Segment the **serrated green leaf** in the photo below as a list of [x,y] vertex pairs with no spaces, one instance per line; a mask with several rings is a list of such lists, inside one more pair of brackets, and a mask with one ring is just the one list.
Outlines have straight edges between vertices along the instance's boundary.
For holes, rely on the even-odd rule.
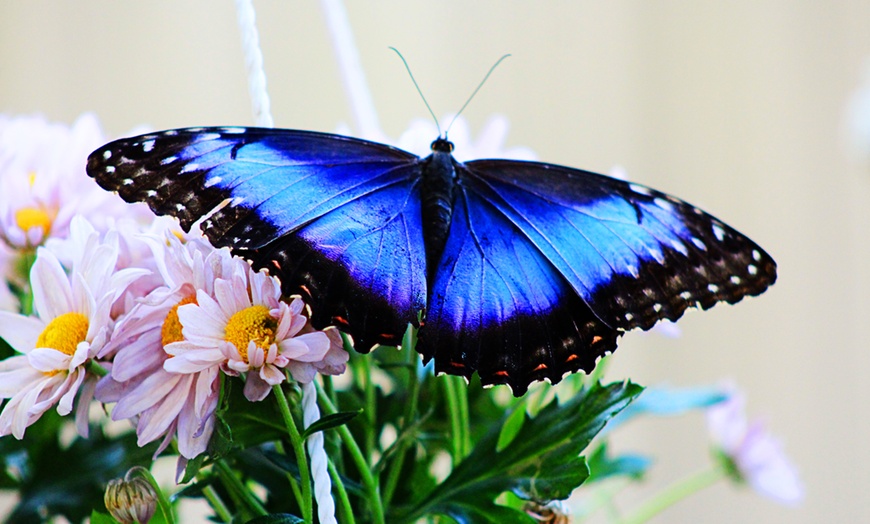
[[322,417],[309,426],[302,434],[302,440],[306,439],[311,435],[319,431],[323,431],[337,427],[345,424],[363,412],[361,409],[356,411],[346,411],[336,413]]
[[480,440],[470,455],[457,465],[448,478],[433,490],[418,497],[416,505],[400,514],[396,520],[410,522],[425,515],[436,514],[448,515],[461,522],[474,522],[479,513],[491,510],[495,499],[503,492],[510,491],[525,499],[544,501],[567,498],[573,490],[585,481],[589,474],[585,459],[579,455],[610,419],[629,404],[644,389],[632,383],[616,383],[605,386],[596,383],[561,405],[554,401],[545,406],[535,418],[525,417],[523,425],[509,444],[499,451],[498,443],[505,420]]
[[525,402],[516,405],[502,426],[497,443],[496,451],[500,452],[513,441],[522,428],[526,418]]

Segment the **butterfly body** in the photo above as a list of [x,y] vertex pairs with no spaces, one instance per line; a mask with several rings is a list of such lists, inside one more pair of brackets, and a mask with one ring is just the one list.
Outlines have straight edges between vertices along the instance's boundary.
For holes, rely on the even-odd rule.
[[630,328],[648,329],[661,319],[677,320],[689,306],[708,308],[720,301],[736,302],[746,295],[758,295],[776,280],[776,263],[751,240],[694,206],[655,190],[585,171],[550,164],[502,160],[478,160],[460,163],[451,156],[452,144],[441,138],[432,143],[432,155],[422,158],[388,146],[338,135],[290,130],[246,128],[200,128],[156,133],[113,142],[91,154],[87,171],[106,189],[117,191],[126,201],[146,201],[156,213],[177,216],[185,229],[204,216],[203,231],[216,246],[225,246],[280,278],[285,294],[301,294],[311,306],[314,327],[336,325],[353,336],[358,350],[367,351],[375,344],[398,345],[407,325],[423,318],[417,347],[426,360],[434,358],[436,370],[468,377],[477,372],[484,384],[507,383],[518,396],[535,380],[559,381],[565,373],[593,369],[598,358],[616,348],[616,338]]

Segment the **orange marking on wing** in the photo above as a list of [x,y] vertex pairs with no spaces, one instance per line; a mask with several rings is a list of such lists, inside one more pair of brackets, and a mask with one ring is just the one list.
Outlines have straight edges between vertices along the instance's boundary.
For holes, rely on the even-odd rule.
[[571,354],[566,358],[565,363],[570,362],[579,358],[580,357],[576,354]]
[[548,369],[546,365],[547,364],[542,363],[540,364],[534,368],[533,372],[544,370]]

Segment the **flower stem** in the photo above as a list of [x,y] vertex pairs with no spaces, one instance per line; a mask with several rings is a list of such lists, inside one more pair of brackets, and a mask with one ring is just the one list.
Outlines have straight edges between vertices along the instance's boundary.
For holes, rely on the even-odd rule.
[[262,504],[253,494],[241,481],[236,475],[234,471],[228,466],[224,460],[217,460],[214,465],[218,475],[226,488],[238,501],[242,503],[256,516],[262,516],[268,514]]
[[203,489],[203,494],[208,501],[213,510],[217,513],[218,518],[223,522],[228,523],[232,522],[232,514],[218,494],[212,485],[206,485]]
[[726,477],[727,473],[723,467],[719,466],[714,467],[697,473],[673,484],[645,503],[632,514],[621,520],[619,524],[640,524],[646,522],[661,512],[688,497],[712,485]]
[[399,433],[396,452],[388,472],[387,479],[383,492],[383,505],[388,507],[400,478],[408,446],[413,441],[407,434],[411,428],[415,425],[417,417],[417,409],[419,397],[420,382],[417,373],[417,354],[415,350],[414,336],[409,327],[402,345],[402,349],[409,376],[408,394],[401,429]]
[[310,474],[304,447],[304,442],[293,418],[290,409],[289,404],[283,390],[280,384],[272,387],[273,392],[277,401],[296,459],[300,475],[300,481],[302,493],[302,497],[298,500],[304,521],[308,523],[313,523],[313,498]]
[[469,452],[470,448],[469,422],[467,402],[467,390],[460,377],[448,376],[443,378],[444,389],[451,430],[451,457],[455,467]]
[[339,474],[331,460],[328,463],[329,472],[333,482],[333,485],[336,491],[338,506],[343,513],[341,522],[348,524],[355,524],[355,519],[353,513],[353,509],[350,503],[347,492]]
[[[335,428],[339,433],[341,442],[347,449],[360,474],[367,496],[373,516],[372,519],[375,524],[385,524],[383,504],[377,480],[371,471],[371,467],[353,436],[345,424]],[[336,413],[337,409],[321,388],[318,385],[318,398],[324,411],[328,415]]]

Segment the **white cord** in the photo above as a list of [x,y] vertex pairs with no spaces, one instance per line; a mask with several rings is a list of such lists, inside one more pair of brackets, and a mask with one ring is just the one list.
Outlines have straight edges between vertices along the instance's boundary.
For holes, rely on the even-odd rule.
[[345,7],[340,0],[321,0],[321,4],[332,41],[342,78],[346,94],[349,99],[356,123],[356,131],[364,138],[383,141],[383,137],[372,97],[369,91],[357,48],[354,43],[353,36]]
[[[322,430],[308,436],[307,444],[314,485],[314,494],[317,505],[318,517],[320,524],[337,524],[335,516],[335,505],[331,494],[332,486],[328,470],[328,458],[324,448],[324,438]],[[302,385],[303,396],[302,400],[304,425],[306,429],[320,418],[320,412],[316,401],[317,397],[316,387],[312,381]]]
[[[256,25],[256,17],[252,0],[236,0],[237,13],[249,82],[249,88],[256,125],[264,127],[274,127],[274,121],[271,114],[269,97],[266,87],[266,78],[263,66],[263,57]],[[319,524],[338,524],[335,515],[335,505],[331,494],[332,486],[328,470],[328,458],[325,451],[323,433],[317,432],[308,438],[307,445],[314,488],[314,495],[317,506]],[[316,402],[317,398],[316,388],[313,383],[305,383],[303,387],[303,423],[306,428],[315,422],[320,418],[320,412]]]
[[263,66],[263,57],[256,25],[256,17],[252,0],[236,0],[236,8],[249,84],[249,91],[251,98],[255,122],[260,127],[274,127],[274,122],[271,114],[269,97],[266,86],[266,78]]

